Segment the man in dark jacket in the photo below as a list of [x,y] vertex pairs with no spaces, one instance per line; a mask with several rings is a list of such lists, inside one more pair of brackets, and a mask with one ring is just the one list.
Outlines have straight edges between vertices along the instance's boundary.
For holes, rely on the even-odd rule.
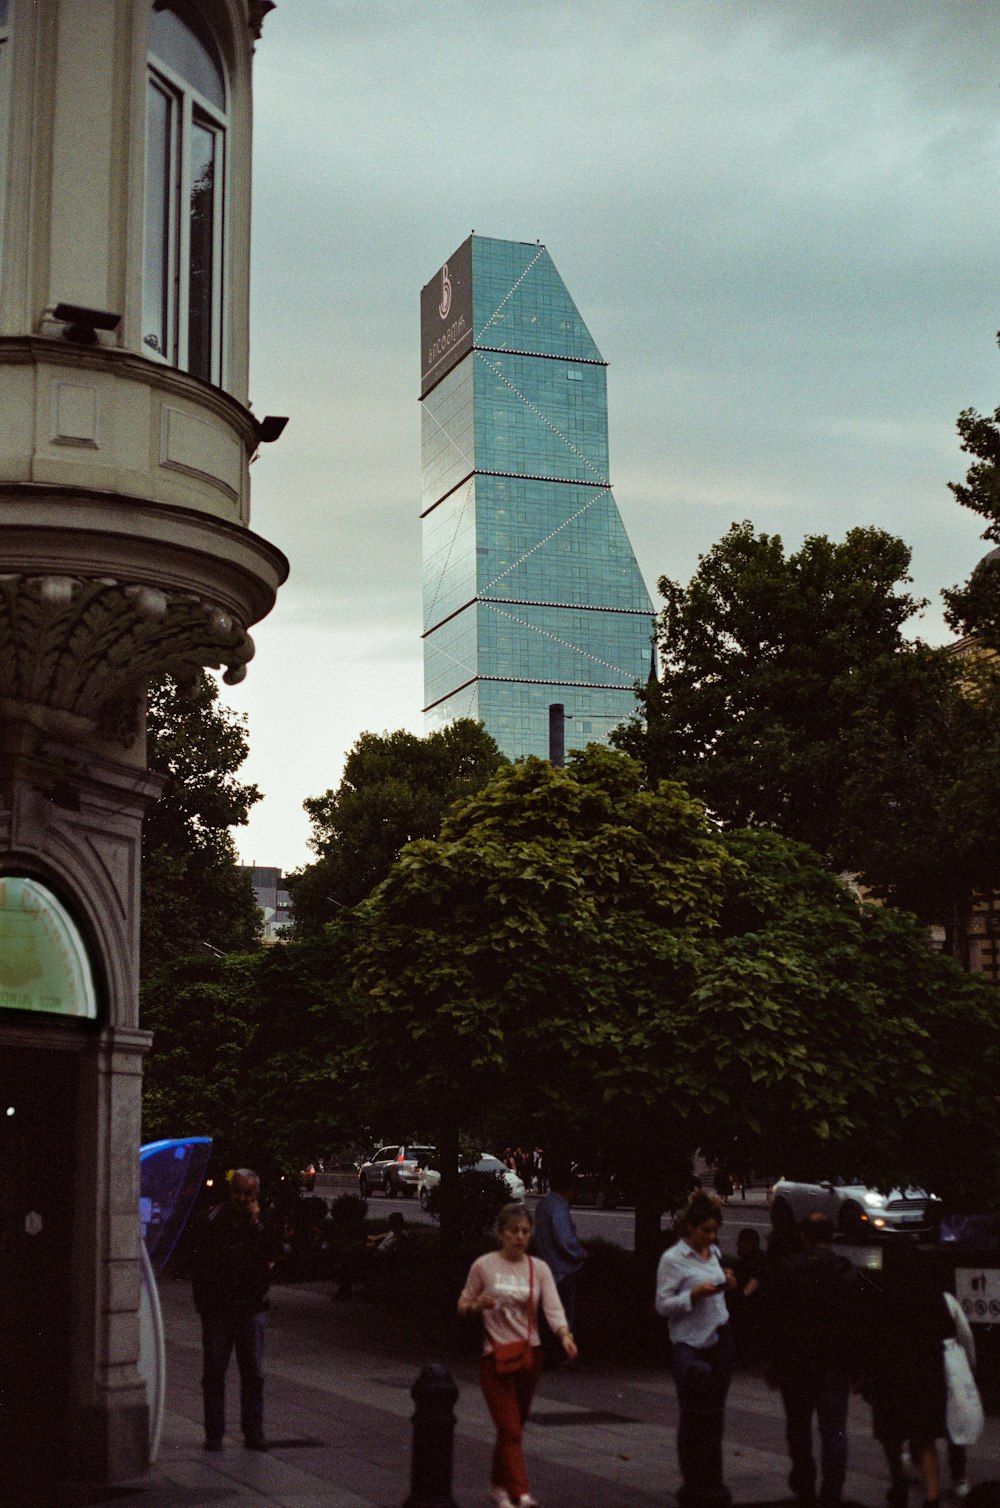
[[859,1275],[850,1260],[833,1252],[834,1226],[827,1216],[815,1211],[803,1223],[804,1250],[779,1262],[766,1283],[768,1381],[781,1390],[786,1416],[786,1432],[791,1464],[789,1487],[800,1505],[816,1500],[816,1468],[812,1448],[812,1415],[816,1414],[821,1443],[821,1483],[818,1499],[823,1508],[837,1508],[842,1499],[847,1463],[847,1412],[851,1385],[858,1372],[861,1331]]
[[251,1169],[237,1169],[231,1176],[228,1202],[211,1212],[198,1235],[193,1264],[193,1297],[202,1322],[205,1449],[220,1451],[225,1430],[225,1377],[234,1347],[241,1381],[241,1424],[247,1448],[263,1452],[269,1449],[263,1431],[263,1355],[271,1260],[259,1205],[259,1178]]

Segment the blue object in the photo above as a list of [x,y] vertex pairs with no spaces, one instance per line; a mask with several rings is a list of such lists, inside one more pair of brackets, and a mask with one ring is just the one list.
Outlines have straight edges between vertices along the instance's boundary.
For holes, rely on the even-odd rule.
[[191,1137],[150,1143],[140,1148],[140,1215],[142,1236],[153,1271],[158,1275],[170,1257],[187,1223],[203,1184],[212,1146],[211,1137]]

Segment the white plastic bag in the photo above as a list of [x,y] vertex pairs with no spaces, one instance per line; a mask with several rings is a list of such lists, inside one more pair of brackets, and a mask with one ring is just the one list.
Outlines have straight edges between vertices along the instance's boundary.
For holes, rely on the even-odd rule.
[[944,1342],[944,1361],[947,1393],[946,1423],[948,1436],[953,1444],[965,1446],[974,1444],[979,1438],[984,1427],[984,1413],[974,1378],[964,1350],[957,1340],[949,1337]]

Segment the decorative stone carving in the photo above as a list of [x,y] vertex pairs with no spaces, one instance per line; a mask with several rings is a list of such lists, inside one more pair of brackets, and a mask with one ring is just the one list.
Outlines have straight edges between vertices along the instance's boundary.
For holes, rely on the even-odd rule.
[[63,721],[79,719],[106,738],[128,747],[139,733],[141,696],[149,680],[168,673],[189,682],[202,667],[223,668],[227,685],[241,682],[255,650],[251,637],[222,606],[191,594],[105,578],[5,575],[0,578],[0,705],[17,703],[61,715]]

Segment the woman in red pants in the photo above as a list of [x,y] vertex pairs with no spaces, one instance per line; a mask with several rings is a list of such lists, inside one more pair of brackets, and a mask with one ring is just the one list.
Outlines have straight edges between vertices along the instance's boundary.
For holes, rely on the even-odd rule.
[[459,1315],[482,1313],[485,1327],[484,1347],[480,1368],[481,1387],[497,1432],[491,1475],[491,1500],[496,1508],[537,1508],[536,1500],[529,1494],[522,1449],[523,1430],[541,1369],[541,1346],[537,1321],[539,1304],[554,1335],[560,1339],[567,1358],[574,1361],[578,1353],[548,1264],[527,1254],[533,1219],[524,1204],[505,1205],[498,1218],[499,1251],[483,1255],[473,1263],[458,1302]]

